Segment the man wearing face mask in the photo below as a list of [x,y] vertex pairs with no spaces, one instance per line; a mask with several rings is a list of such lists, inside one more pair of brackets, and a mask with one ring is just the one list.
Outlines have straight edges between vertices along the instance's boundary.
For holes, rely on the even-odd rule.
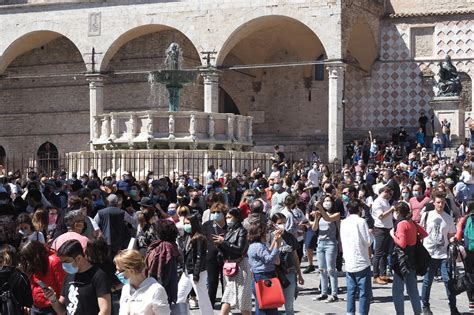
[[277,177],[274,181],[273,187],[272,206],[270,216],[270,218],[273,214],[282,212],[284,208],[284,202],[288,194],[285,189],[282,185],[282,180],[278,178]]
[[201,198],[202,196],[199,191],[194,190],[190,190],[189,194],[190,198],[190,202],[189,205],[188,205],[191,211],[191,214],[197,214],[201,220],[202,215],[204,211],[200,204],[201,204]]
[[109,278],[106,273],[99,268],[93,265],[86,259],[81,244],[76,240],[69,240],[60,247],[57,254],[61,261],[64,270],[67,274],[63,284],[59,299],[56,296],[56,292],[50,287],[43,289],[44,296],[50,301],[53,308],[58,314],[70,314],[79,315],[102,314],[100,315],[110,314],[111,310],[111,299]]
[[381,191],[379,197],[377,197],[372,205],[372,215],[374,222],[373,234],[375,239],[375,250],[373,260],[373,265],[374,283],[381,284],[386,284],[389,282],[389,278],[385,276],[387,265],[387,260],[390,243],[390,231],[393,227],[393,215],[394,207],[390,205],[390,201],[393,197],[393,189],[389,186],[384,186]]
[[392,191],[392,198],[390,199],[390,203],[391,205],[394,201],[399,200],[401,195],[399,183],[397,181],[394,177],[395,175],[393,171],[391,170],[386,170],[383,175],[384,182],[386,186],[390,187]]
[[208,288],[209,296],[212,306],[214,306],[216,302],[216,298],[219,282],[221,282],[222,288],[224,288],[223,281],[223,276],[222,272],[224,264],[222,253],[218,249],[213,239],[213,235],[221,236],[224,237],[227,231],[226,218],[226,206],[221,203],[214,203],[210,209],[210,220],[206,222],[202,225],[202,232],[205,237],[206,235],[207,243],[207,253],[206,257],[208,274]]

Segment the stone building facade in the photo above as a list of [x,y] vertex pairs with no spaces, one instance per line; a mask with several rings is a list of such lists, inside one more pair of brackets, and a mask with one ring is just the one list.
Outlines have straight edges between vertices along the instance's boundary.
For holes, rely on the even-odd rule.
[[[474,56],[474,1],[470,0],[293,0],[289,1],[273,0],[212,0],[156,1],[0,0],[0,106],[2,113],[0,128],[0,155],[12,158],[22,155],[35,156],[43,143],[51,143],[59,153],[88,150],[94,126],[92,117],[103,112],[158,109],[166,109],[164,88],[149,88],[146,72],[164,67],[165,48],[173,41],[179,43],[183,50],[183,67],[188,69],[207,66],[204,50],[216,52],[210,64],[220,70],[219,75],[211,80],[201,77],[195,83],[184,88],[181,107],[185,110],[229,112],[253,116],[254,150],[263,152],[271,150],[273,144],[280,143],[289,156],[305,158],[313,151],[330,160],[342,156],[344,141],[366,136],[368,129],[385,138],[394,127],[404,126],[411,130],[416,128],[420,110],[428,111],[439,61],[448,53],[465,79],[465,106],[470,107]],[[204,89],[205,84],[212,84],[215,89]],[[212,104],[205,109],[206,100]]]

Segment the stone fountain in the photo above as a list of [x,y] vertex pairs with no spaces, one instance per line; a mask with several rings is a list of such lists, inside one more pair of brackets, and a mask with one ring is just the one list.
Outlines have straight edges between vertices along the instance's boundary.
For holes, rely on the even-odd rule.
[[246,150],[253,145],[252,134],[252,123],[253,117],[224,113],[180,110],[180,94],[184,86],[196,81],[198,74],[204,76],[215,68],[209,67],[188,70],[182,68],[182,51],[179,45],[173,41],[166,50],[165,68],[161,70],[149,72],[148,79],[153,92],[155,85],[164,85],[168,91],[168,110],[151,109],[144,111],[125,111],[104,113],[94,117],[94,129],[95,133],[92,137],[92,144],[94,152],[105,151],[123,152],[125,150],[131,151],[144,150],[150,152],[156,149],[163,150],[210,150],[241,151]]
[[169,94],[168,99],[169,112],[176,112],[179,110],[180,96],[181,89],[187,84],[189,84],[195,81],[198,73],[198,70],[182,70],[181,66],[182,54],[182,50],[176,42],[171,43],[166,51],[165,67],[167,67],[163,70],[154,71],[150,72],[148,80],[152,88],[156,84],[164,84]]

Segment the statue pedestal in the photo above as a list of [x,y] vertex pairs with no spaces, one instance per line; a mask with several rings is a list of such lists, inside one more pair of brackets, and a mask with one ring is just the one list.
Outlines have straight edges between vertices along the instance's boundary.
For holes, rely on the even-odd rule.
[[429,102],[432,107],[434,111],[435,116],[434,125],[434,132],[439,132],[441,136],[442,132],[441,122],[445,119],[451,123],[451,133],[450,138],[452,147],[456,146],[461,142],[465,140],[465,130],[464,121],[465,113],[464,108],[462,105],[461,98],[458,96],[446,97],[440,97],[438,96],[433,98],[433,100]]

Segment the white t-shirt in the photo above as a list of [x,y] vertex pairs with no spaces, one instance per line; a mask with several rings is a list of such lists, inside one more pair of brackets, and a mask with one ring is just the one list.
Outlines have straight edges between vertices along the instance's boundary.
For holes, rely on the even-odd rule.
[[[421,217],[420,223],[424,227],[428,234],[428,235],[423,241],[424,246],[430,254],[432,258],[437,259],[443,259],[447,258],[447,250],[449,242],[448,234],[452,234],[456,233],[456,228],[453,220],[450,215],[443,211],[441,215],[435,210],[431,210],[433,211],[424,212]],[[425,226],[425,216],[428,215],[426,222]]]
[[137,290],[131,288],[130,284],[126,284],[122,289],[120,301],[120,308],[119,315],[139,315],[170,314],[170,311],[167,294],[162,285],[157,282],[154,278],[147,278],[142,282]]
[[319,187],[319,183],[320,173],[318,170],[311,169],[308,173],[308,178],[311,183],[312,183],[313,187]]
[[379,219],[379,216],[383,213],[389,210],[391,207],[389,203],[389,200],[386,199],[381,197],[377,197],[373,203],[372,206],[372,216],[374,220],[374,226],[380,228],[386,228],[390,229],[393,228],[393,218],[392,214],[387,215],[384,219]]

